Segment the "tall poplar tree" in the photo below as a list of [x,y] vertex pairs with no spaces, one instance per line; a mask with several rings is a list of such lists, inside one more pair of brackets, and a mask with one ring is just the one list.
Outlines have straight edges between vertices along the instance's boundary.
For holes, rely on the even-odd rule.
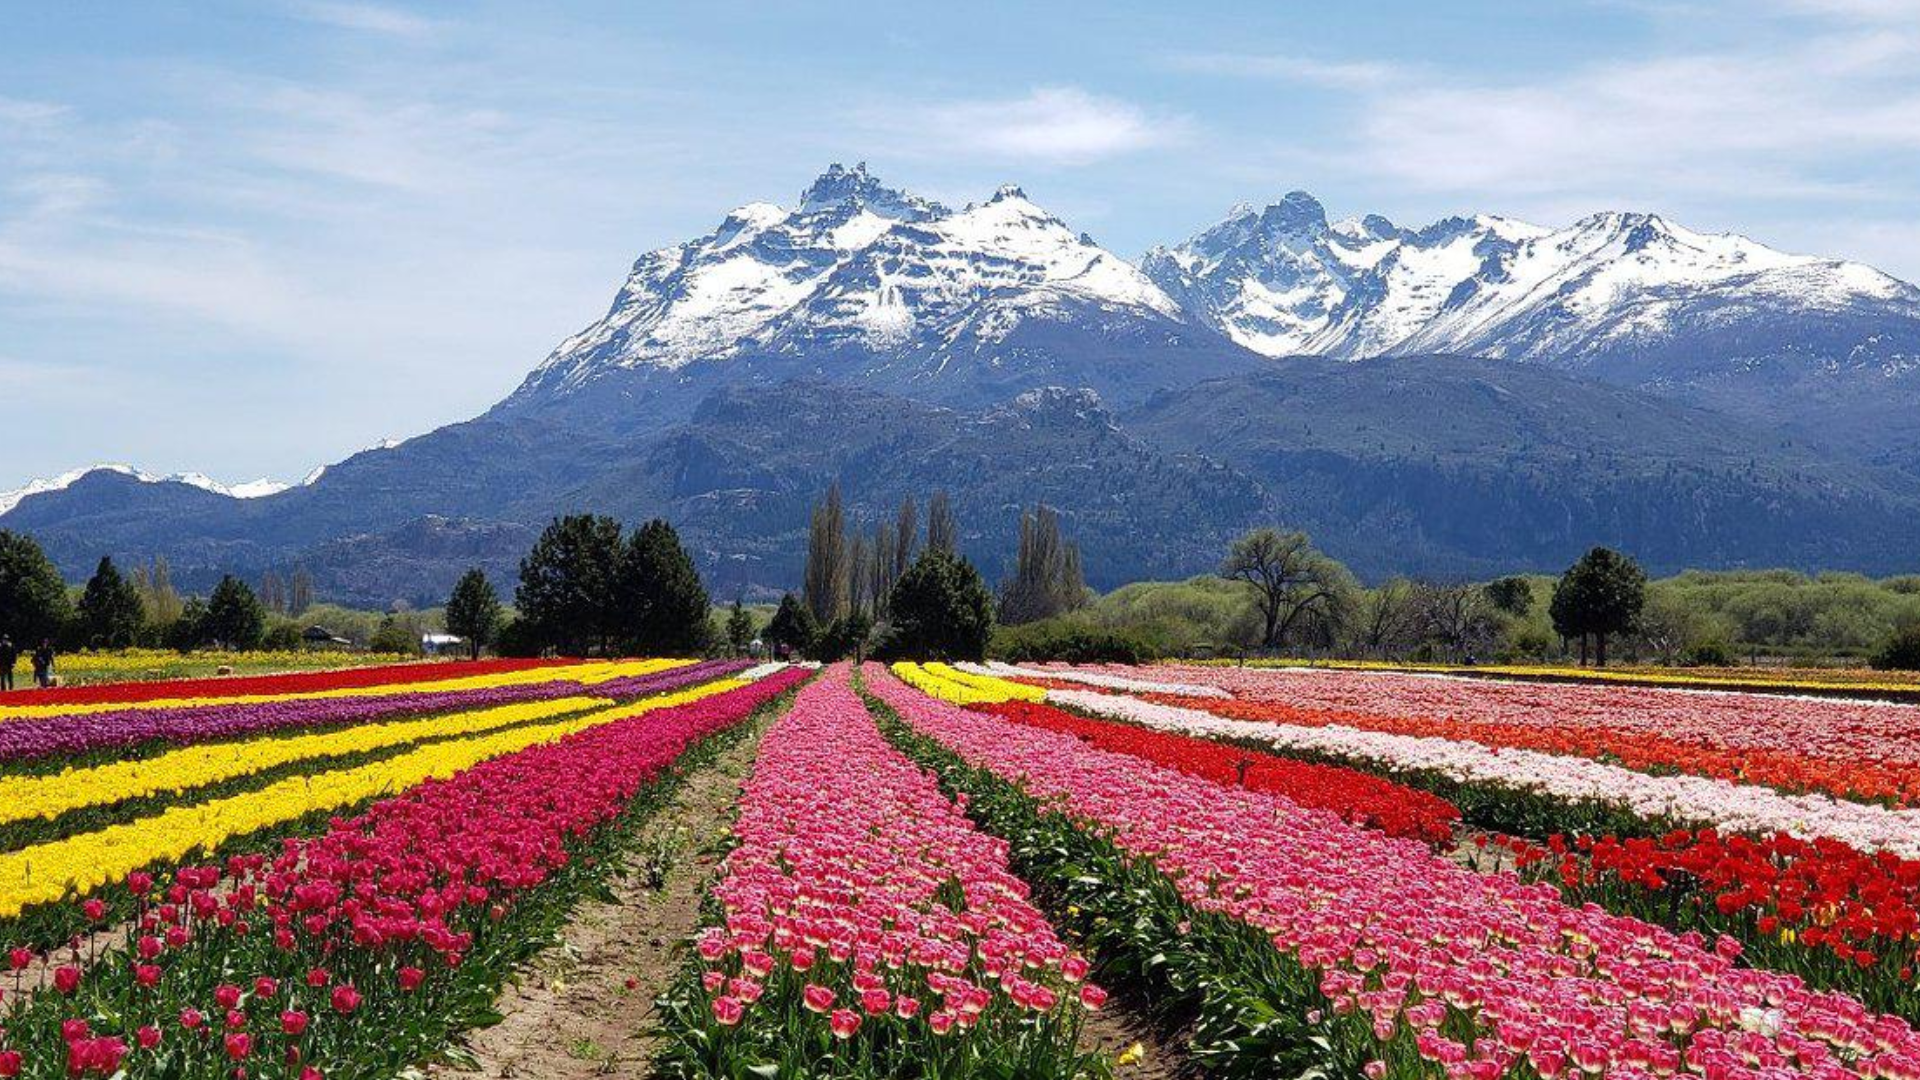
[[844,509],[838,482],[830,486],[824,502],[814,508],[810,519],[809,539],[803,578],[803,598],[816,623],[824,626],[844,614],[848,608],[850,554],[848,548]]
[[1002,584],[999,616],[1001,623],[1012,625],[1040,620],[1078,608],[1086,603],[1086,589],[1078,547],[1063,537],[1057,512],[1041,503],[1030,513],[1022,512],[1016,565],[1008,579]]

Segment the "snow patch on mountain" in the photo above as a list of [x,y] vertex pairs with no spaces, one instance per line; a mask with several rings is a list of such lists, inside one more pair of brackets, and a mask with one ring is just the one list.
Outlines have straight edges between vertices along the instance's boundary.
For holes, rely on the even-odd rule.
[[112,473],[130,477],[144,483],[179,483],[236,499],[253,499],[277,494],[290,489],[292,485],[264,478],[232,485],[224,484],[198,472],[188,472],[165,475],[150,474],[124,464],[110,463],[75,469],[51,478],[36,479],[17,489],[0,493],[0,515],[6,514],[30,496],[64,490],[85,477],[98,472]]
[[1449,218],[1417,230],[1401,228],[1378,214],[1329,222],[1318,200],[1295,191],[1269,207],[1235,206],[1225,220],[1175,247],[1153,249],[1140,261],[1143,272],[1191,313],[1250,349],[1273,356],[1306,353],[1346,357],[1444,352],[1579,364],[1585,357],[1670,343],[1683,333],[1697,333],[1777,311],[1799,314],[1867,312],[1920,319],[1920,290],[1865,265],[1781,252],[1739,235],[1698,233],[1648,213],[1597,213],[1559,230],[1489,215]]
[[1018,187],[1002,187],[991,199],[956,210],[882,184],[863,164],[850,169],[835,164],[806,188],[793,210],[758,202],[733,210],[709,235],[651,252],[637,261],[606,316],[560,344],[522,388],[573,389],[612,369],[669,369],[756,352],[796,354],[854,348],[868,353],[936,356],[944,350],[992,345],[1028,319],[1053,317],[1082,305],[1179,319],[1181,307],[1135,267],[1032,203]]

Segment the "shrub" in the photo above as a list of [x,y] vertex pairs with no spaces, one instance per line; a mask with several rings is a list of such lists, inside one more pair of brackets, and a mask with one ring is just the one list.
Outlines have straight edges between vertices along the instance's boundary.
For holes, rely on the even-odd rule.
[[1920,621],[1904,625],[1893,633],[1871,658],[1871,663],[1874,668],[1882,670],[1920,670]]
[[1687,667],[1727,667],[1733,664],[1732,650],[1724,641],[1716,639],[1707,639],[1692,644],[1684,652],[1680,661],[1681,665]]
[[1134,664],[1153,658],[1160,652],[1143,636],[1135,632],[1109,629],[1058,619],[1035,622],[1015,627],[996,627],[988,651],[996,658],[1016,663],[1057,661],[1072,663],[1112,662]]
[[494,646],[497,655],[512,658],[530,658],[540,656],[544,648],[538,628],[524,619],[516,618],[502,625],[497,634]]

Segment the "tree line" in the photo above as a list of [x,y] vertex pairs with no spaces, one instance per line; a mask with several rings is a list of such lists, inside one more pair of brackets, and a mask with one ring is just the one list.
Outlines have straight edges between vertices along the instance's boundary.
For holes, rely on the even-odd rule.
[[[629,531],[610,517],[583,514],[554,519],[521,562],[511,610],[478,568],[463,574],[444,609],[444,625],[476,655],[484,648],[511,654],[744,654],[754,646],[821,659],[851,655],[977,657],[990,651],[1015,659],[1137,659],[1199,650],[1464,662],[1566,660],[1604,664],[1616,655],[1663,664],[1725,664],[1756,641],[1844,639],[1845,655],[1890,667],[1920,667],[1920,577],[1870,582],[1856,575],[1697,571],[1655,583],[1624,553],[1595,547],[1556,578],[1520,574],[1480,583],[1393,579],[1368,588],[1301,532],[1258,528],[1232,542],[1214,576],[1177,583],[1139,583],[1097,597],[1085,584],[1079,553],[1059,512],[1043,504],[1021,511],[1015,557],[1007,576],[992,590],[960,550],[961,526],[945,492],[855,522],[836,484],[811,509],[799,591],[784,595],[764,628],[737,598],[719,625],[693,559],[670,524],[656,518]],[[103,557],[83,589],[70,591],[35,542],[23,535],[0,531],[0,630],[24,645],[50,637],[66,647],[292,648],[300,644],[295,614],[316,611],[311,578],[302,570],[264,575],[257,590],[229,574],[205,597],[181,597],[162,558],[127,573]],[[355,642],[383,651],[416,652],[426,617],[403,609],[376,616],[328,608],[331,617],[371,620]]]

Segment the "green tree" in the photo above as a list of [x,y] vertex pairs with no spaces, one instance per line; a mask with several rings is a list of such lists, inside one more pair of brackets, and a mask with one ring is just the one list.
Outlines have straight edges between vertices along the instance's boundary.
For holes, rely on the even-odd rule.
[[35,541],[23,534],[0,530],[0,633],[10,637],[23,652],[37,646],[41,640],[58,636],[71,614],[71,606],[64,583],[57,570]]
[[1875,653],[1871,659],[1872,667],[1883,670],[1920,671],[1920,622],[1906,624],[1894,631]]
[[132,645],[140,638],[145,626],[145,612],[140,592],[133,582],[122,576],[110,557],[102,556],[93,577],[88,581],[78,607],[76,623],[82,643],[90,647],[120,648]]
[[296,618],[303,614],[312,605],[314,598],[314,589],[312,576],[303,565],[295,568],[289,585],[288,602],[288,613]]
[[897,549],[895,527],[892,523],[883,521],[876,524],[870,547],[871,557],[868,562],[865,589],[871,612],[876,619],[884,618],[886,598],[896,577],[895,565]]
[[369,640],[368,645],[370,650],[377,653],[401,655],[412,655],[421,652],[421,643],[418,635],[406,620],[390,614],[385,616]]
[[229,649],[244,650],[258,647],[265,633],[266,611],[249,585],[230,574],[223,577],[209,596],[204,617],[200,622],[197,636],[202,643],[210,642]]
[[950,555],[958,554],[958,526],[949,497],[944,490],[937,490],[930,499],[928,505],[926,533],[926,549],[940,551]]
[[1000,588],[999,621],[1008,626],[1049,618],[1086,605],[1087,593],[1078,547],[1064,538],[1056,511],[1040,503],[1032,513],[1022,512],[1015,568]]
[[823,625],[842,615],[849,607],[851,562],[843,506],[839,487],[836,482],[829,489],[824,501],[812,509],[803,578],[803,597],[816,622]]
[[280,651],[293,651],[301,648],[303,641],[300,625],[287,619],[271,620],[262,640],[262,647],[269,650]]
[[993,598],[972,563],[939,547],[929,546],[894,586],[888,605],[893,628],[886,644],[888,653],[911,658],[982,660],[993,630]]
[[693,655],[704,651],[710,642],[710,598],[691,559],[672,526],[662,519],[650,520],[633,534],[623,553],[619,594],[626,609],[617,616],[624,625],[623,642],[636,652],[649,655]]
[[163,640],[168,647],[184,652],[200,647],[208,643],[205,631],[208,613],[207,601],[198,597],[190,597],[183,603],[179,614],[165,629]]
[[750,648],[753,636],[753,623],[752,618],[740,600],[736,599],[727,618],[725,629],[727,647],[730,654],[736,656],[745,655]]
[[830,624],[819,636],[813,654],[815,659],[832,662],[862,653],[873,628],[873,621],[864,611],[854,610]]
[[170,569],[164,557],[156,556],[150,566],[135,567],[133,582],[142,600],[143,620],[153,638],[162,639],[180,615],[182,600],[170,582]]
[[466,639],[471,659],[478,659],[483,648],[493,643],[503,617],[503,608],[494,587],[480,568],[472,568],[461,577],[450,595],[445,615],[448,632]]
[[1330,627],[1341,615],[1356,588],[1351,575],[1343,565],[1313,548],[1305,532],[1261,528],[1246,534],[1234,542],[1219,572],[1220,576],[1252,585],[1262,622],[1261,646],[1271,649],[1281,647],[1295,628],[1316,620]]
[[520,565],[516,602],[528,641],[580,656],[596,645],[604,652],[617,630],[618,589],[623,559],[622,531],[619,522],[609,517],[583,514],[557,518],[544,530]]
[[909,495],[904,497],[898,511],[894,528],[892,550],[893,562],[888,579],[890,592],[891,583],[897,581],[911,565],[916,553],[919,540],[918,511],[913,498]]
[[810,654],[820,633],[810,610],[791,593],[784,596],[762,637],[770,647],[778,649],[783,647],[802,654]]
[[1573,564],[1556,584],[1549,611],[1556,632],[1567,638],[1580,638],[1581,664],[1587,663],[1587,643],[1590,636],[1595,642],[1594,659],[1599,666],[1605,667],[1607,639],[1612,635],[1631,631],[1645,606],[1647,576],[1634,560],[1605,547],[1595,547]]
[[1531,583],[1523,576],[1514,575],[1493,580],[1485,586],[1485,596],[1497,610],[1518,617],[1524,617],[1532,610],[1533,594]]

